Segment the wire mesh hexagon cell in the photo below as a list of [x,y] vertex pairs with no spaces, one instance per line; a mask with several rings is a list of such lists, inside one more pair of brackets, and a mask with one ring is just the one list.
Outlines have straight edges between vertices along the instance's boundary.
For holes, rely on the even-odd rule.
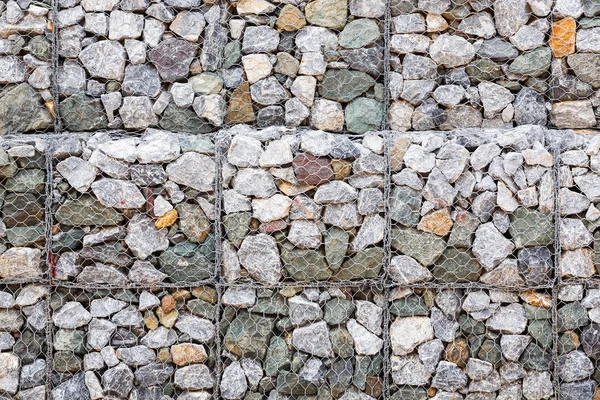
[[297,136],[294,129],[281,129],[277,128],[255,131],[250,128],[238,127],[222,132],[219,145],[219,159],[222,166],[223,208],[222,217],[223,232],[221,276],[227,282],[250,280],[265,285],[272,285],[282,281],[304,282],[379,279],[383,269],[386,222],[384,216],[384,186],[385,164],[383,138],[375,133],[357,139],[319,131],[302,131]]
[[561,144],[558,179],[558,205],[560,216],[558,229],[560,249],[560,276],[563,281],[571,279],[596,279],[600,266],[600,212],[597,207],[600,201],[600,135],[572,135]]
[[291,398],[339,398],[343,400],[358,398],[368,400],[384,398],[384,291],[376,287],[341,287],[331,288],[301,287],[255,288],[232,284],[225,291],[222,297],[223,309],[219,327],[222,338],[220,397],[226,399]]
[[54,104],[52,88],[52,56],[53,52],[52,41],[52,25],[49,20],[51,13],[51,1],[28,2],[10,0],[0,2],[0,135],[52,131],[54,127]]
[[455,399],[489,399],[497,398],[516,399],[543,399],[556,398],[552,380],[553,358],[553,302],[551,294],[541,291],[513,292],[497,290],[464,290],[458,289],[436,290],[421,288],[398,288],[391,288],[388,300],[390,314],[389,337],[391,349],[391,368],[390,399],[397,400],[410,398]]
[[47,142],[42,138],[33,136],[8,136],[0,138],[0,206],[2,213],[0,221],[0,280],[5,281],[29,281],[43,279],[46,270],[42,266],[48,226],[47,220],[49,216],[46,212],[46,150]]
[[210,135],[185,135],[150,128],[140,137],[124,136],[118,132],[106,132],[73,139],[73,146],[64,151],[55,152],[54,191],[53,200],[54,220],[51,257],[49,261],[55,283],[72,283],[81,286],[114,286],[183,285],[215,279],[215,198],[216,164],[214,158],[214,141]]
[[392,188],[390,192],[391,245],[392,257],[389,267],[389,275],[393,281],[407,285],[428,281],[441,284],[476,283],[499,287],[550,287],[554,276],[555,208],[555,183],[554,156],[545,146],[545,131],[541,128],[529,126],[497,131],[457,130],[448,135],[437,132],[409,134],[392,133],[390,137],[390,162]]
[[386,2],[382,0],[331,0],[274,2],[241,0],[230,2],[228,18],[229,36],[224,52],[223,76],[226,89],[230,91],[226,119],[227,124],[254,123],[260,127],[279,125],[296,126],[307,125],[313,128],[337,132],[362,133],[380,128],[384,121],[384,68],[386,28]]
[[598,126],[598,97],[596,91],[600,86],[600,47],[598,21],[600,10],[596,1],[551,0],[537,1],[520,0],[470,1],[391,0],[390,50],[388,86],[389,108],[388,117],[390,129],[423,131],[433,129],[450,130],[456,128],[493,128],[532,124],[562,128],[588,128]]
[[60,288],[53,292],[51,301],[53,332],[53,366],[51,378],[53,400],[98,399],[104,398],[173,399],[210,399],[216,380],[216,343],[217,293],[214,287],[202,286],[186,289],[154,289],[147,291],[117,290],[95,290],[89,291],[72,288]]
[[3,398],[28,399],[44,399],[46,391],[48,338],[47,334],[48,320],[48,303],[50,290],[47,286],[38,284],[14,285],[0,287],[0,333],[1,353],[0,390]]

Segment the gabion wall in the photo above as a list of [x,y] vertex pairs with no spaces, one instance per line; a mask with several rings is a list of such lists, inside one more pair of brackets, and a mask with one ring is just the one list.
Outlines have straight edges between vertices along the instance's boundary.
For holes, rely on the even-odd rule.
[[261,400],[265,399],[412,400],[595,400],[600,396],[600,193],[600,76],[600,5],[597,0],[197,0],[1,0],[0,5],[0,399],[31,400]]

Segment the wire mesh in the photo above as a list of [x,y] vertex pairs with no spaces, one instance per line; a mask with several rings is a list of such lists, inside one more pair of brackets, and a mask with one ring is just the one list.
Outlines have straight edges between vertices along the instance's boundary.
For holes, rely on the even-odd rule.
[[600,64],[600,33],[598,19],[600,8],[597,1],[563,0],[439,0],[391,0],[390,65],[388,95],[391,102],[388,113],[390,129],[420,131],[433,129],[450,130],[456,128],[493,128],[532,124],[562,128],[589,128],[598,126],[598,96]]
[[222,220],[223,230],[221,276],[225,282],[252,281],[267,285],[274,285],[281,281],[309,282],[330,281],[376,280],[382,277],[384,255],[383,242],[386,225],[383,196],[385,167],[383,137],[376,134],[369,134],[362,137],[351,137],[318,131],[303,131],[271,129],[255,131],[247,127],[238,127],[222,132],[218,148],[222,151],[218,156],[221,166],[223,194]]
[[200,286],[194,288],[138,290],[82,290],[74,288],[57,288],[52,295],[53,366],[51,371],[52,395],[53,400],[103,399],[108,398],[151,399],[210,399],[216,382],[216,344],[217,292],[213,286]]
[[142,136],[124,135],[120,132],[106,132],[72,138],[72,146],[54,153],[52,250],[49,259],[53,282],[88,287],[92,286],[109,287],[172,285],[184,285],[215,279],[215,181],[216,177],[215,146],[212,137],[180,134],[149,128]]
[[481,134],[474,130],[456,130],[448,134],[432,132],[415,134],[391,133],[390,139],[391,191],[389,199],[389,217],[391,221],[391,257],[388,274],[392,280],[403,285],[417,285],[430,281],[436,284],[447,285],[476,283],[496,287],[550,287],[554,276],[554,223],[555,197],[554,156],[546,147],[544,129],[524,126],[510,130],[491,130]]
[[254,288],[232,284],[225,289],[222,299],[222,315],[219,326],[222,337],[222,351],[223,369],[221,373],[220,397],[225,399],[298,398],[384,399],[384,339],[384,291],[376,286],[324,288],[292,286],[272,288]]
[[512,292],[499,290],[455,289],[436,290],[424,288],[408,288],[394,287],[390,291],[388,308],[390,313],[389,337],[391,348],[391,399],[462,399],[464,394],[466,399],[541,399],[556,398],[551,372],[553,367],[553,303],[551,294],[545,291]]

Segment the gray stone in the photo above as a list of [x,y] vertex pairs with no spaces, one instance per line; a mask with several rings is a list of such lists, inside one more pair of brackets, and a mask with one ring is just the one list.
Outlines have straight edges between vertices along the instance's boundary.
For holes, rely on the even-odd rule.
[[279,44],[279,33],[274,29],[270,28],[267,26],[250,26],[245,30],[244,37],[242,44],[242,50],[244,54],[253,53],[268,53],[276,51]]
[[281,262],[275,240],[271,236],[264,234],[259,234],[255,236],[248,236],[243,242],[238,252],[238,256],[241,264],[253,278],[261,282],[269,284],[274,284],[278,282],[281,276]]
[[294,329],[292,333],[292,345],[298,350],[320,357],[331,357],[333,353],[332,345],[329,336],[329,332],[325,322],[319,322],[314,324]]
[[431,58],[439,64],[443,65],[450,68],[465,65],[471,61],[475,55],[475,49],[469,42],[459,36],[449,35],[440,35],[431,46],[429,52]]
[[446,361],[441,361],[437,366],[435,375],[432,381],[432,386],[444,391],[454,392],[467,386],[467,377],[456,364]]

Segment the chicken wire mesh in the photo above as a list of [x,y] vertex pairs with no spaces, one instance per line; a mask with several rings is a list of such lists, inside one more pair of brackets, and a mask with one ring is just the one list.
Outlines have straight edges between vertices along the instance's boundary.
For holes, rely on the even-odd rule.
[[185,285],[215,279],[215,188],[216,179],[215,146],[212,137],[180,134],[149,128],[142,136],[123,135],[120,131],[98,133],[77,137],[67,150],[55,153],[53,160],[53,218],[51,251],[49,261],[53,283],[83,286],[117,286]]
[[44,278],[46,269],[43,263],[48,226],[46,208],[46,143],[43,139],[32,136],[7,136],[0,139],[0,209],[2,214],[0,221],[0,280],[4,282],[13,281],[27,281],[40,280]]
[[0,396],[5,399],[44,399],[46,390],[48,338],[47,334],[49,306],[49,288],[43,285],[33,284],[29,285],[0,285],[0,375]]
[[52,294],[51,301],[52,317],[52,370],[50,374],[52,400],[137,399],[211,399],[216,380],[217,328],[217,290],[210,285],[184,289],[118,290],[82,290],[74,288],[57,288]]
[[319,131],[302,131],[297,134],[294,129],[268,129],[257,131],[247,127],[236,127],[221,133],[218,146],[222,178],[222,210],[221,277],[225,282],[250,281],[266,285],[274,285],[281,281],[310,282],[327,281],[376,280],[382,276],[384,260],[384,241],[387,223],[384,214],[384,196],[386,169],[383,136],[372,133],[363,137],[351,137]]
[[552,285],[554,273],[555,233],[555,182],[554,155],[546,147],[544,129],[530,126],[507,130],[490,131],[480,135],[476,130],[457,130],[448,135],[434,132],[414,134],[392,133],[390,137],[391,185],[389,211],[391,222],[391,241],[392,256],[389,267],[390,278],[397,283],[408,285],[429,281],[439,284],[477,283],[497,287],[547,287]]
[[322,399],[338,398],[344,400],[361,399],[368,400],[385,398],[387,392],[385,378],[386,363],[384,333],[386,325],[385,294],[383,289],[375,286],[325,288],[292,286],[272,288],[255,288],[232,284],[225,289],[221,300],[222,312],[219,328],[222,337],[221,352],[222,365],[219,397],[230,400],[237,399],[317,398]]
[[21,1],[9,0],[0,2],[0,135],[52,131],[54,127],[54,103],[52,87],[52,59],[53,49],[52,44],[51,1]]
[[390,102],[388,119],[390,128],[398,130],[421,130],[481,127],[492,128],[531,124],[564,128],[588,128],[598,126],[598,96],[600,64],[600,31],[598,20],[600,4],[595,0],[391,0],[390,55],[388,95]]
[[553,321],[554,315],[552,295],[545,291],[516,292],[497,290],[466,290],[456,289],[436,290],[424,288],[413,289],[396,287],[391,289],[388,299],[389,303],[390,321],[389,329],[391,373],[390,391],[392,400],[409,399],[554,399],[558,398],[553,383]]

